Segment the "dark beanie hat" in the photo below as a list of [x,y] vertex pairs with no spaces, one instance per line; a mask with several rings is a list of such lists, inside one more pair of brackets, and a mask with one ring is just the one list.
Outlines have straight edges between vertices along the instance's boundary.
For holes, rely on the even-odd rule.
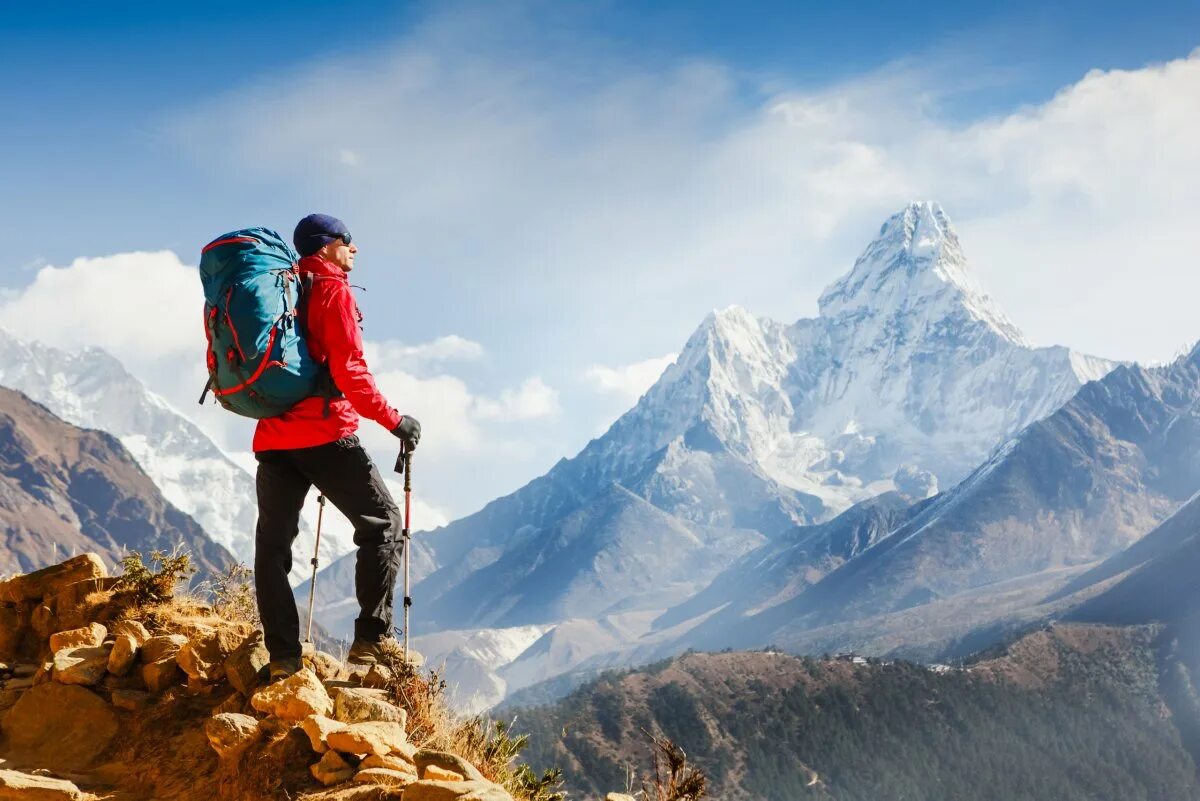
[[298,253],[302,256],[309,256],[313,254],[326,244],[349,232],[345,223],[333,216],[322,214],[310,214],[299,221],[293,235],[293,242]]

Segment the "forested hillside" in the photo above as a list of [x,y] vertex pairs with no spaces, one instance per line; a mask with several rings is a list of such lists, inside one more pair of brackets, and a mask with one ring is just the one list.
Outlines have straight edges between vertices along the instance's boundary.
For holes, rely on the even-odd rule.
[[799,658],[773,652],[689,654],[638,671],[605,675],[552,706],[518,711],[518,726],[533,734],[532,765],[561,765],[577,798],[628,784],[628,773],[650,747],[646,733],[665,734],[686,749],[692,764],[708,772],[712,797],[730,801],[779,801],[810,798],[860,801],[973,799],[977,801],[1117,801],[1200,798],[1193,763],[1159,693],[1157,656],[1163,629],[1059,626],[1026,636],[1003,651],[961,668],[929,668],[902,662]]

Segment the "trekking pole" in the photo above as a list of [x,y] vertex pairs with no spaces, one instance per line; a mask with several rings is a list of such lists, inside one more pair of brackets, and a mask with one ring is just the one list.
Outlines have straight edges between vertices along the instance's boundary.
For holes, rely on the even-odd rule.
[[308,610],[307,632],[305,642],[311,643],[311,634],[312,630],[316,580],[319,561],[318,557],[322,523],[323,515],[326,499],[323,494],[319,494],[318,499],[319,508],[313,556],[311,560],[312,572]]
[[410,567],[410,549],[411,541],[410,532],[411,500],[412,452],[402,445],[397,461],[395,470],[404,474],[404,526],[402,530],[403,564],[403,659],[408,663],[409,649],[409,610],[412,604],[412,600],[409,591]]

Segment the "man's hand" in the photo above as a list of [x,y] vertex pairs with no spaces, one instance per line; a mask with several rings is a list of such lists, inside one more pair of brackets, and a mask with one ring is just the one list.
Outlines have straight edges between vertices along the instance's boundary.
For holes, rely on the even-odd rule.
[[406,415],[402,417],[400,423],[390,432],[395,436],[401,440],[408,451],[415,450],[419,441],[421,433],[421,425],[413,416]]

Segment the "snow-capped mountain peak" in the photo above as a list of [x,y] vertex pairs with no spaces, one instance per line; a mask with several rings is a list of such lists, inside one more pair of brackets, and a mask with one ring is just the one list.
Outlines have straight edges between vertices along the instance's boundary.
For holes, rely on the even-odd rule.
[[968,268],[965,256],[951,222],[939,204],[927,201],[914,201],[887,220],[856,262],[851,272],[828,287],[819,299],[820,317],[848,324],[862,324],[868,318],[884,321],[888,329],[896,329],[895,318],[903,318],[902,329],[935,327],[950,319],[983,323],[999,335],[1016,345],[1028,346],[1024,336],[983,291]]

